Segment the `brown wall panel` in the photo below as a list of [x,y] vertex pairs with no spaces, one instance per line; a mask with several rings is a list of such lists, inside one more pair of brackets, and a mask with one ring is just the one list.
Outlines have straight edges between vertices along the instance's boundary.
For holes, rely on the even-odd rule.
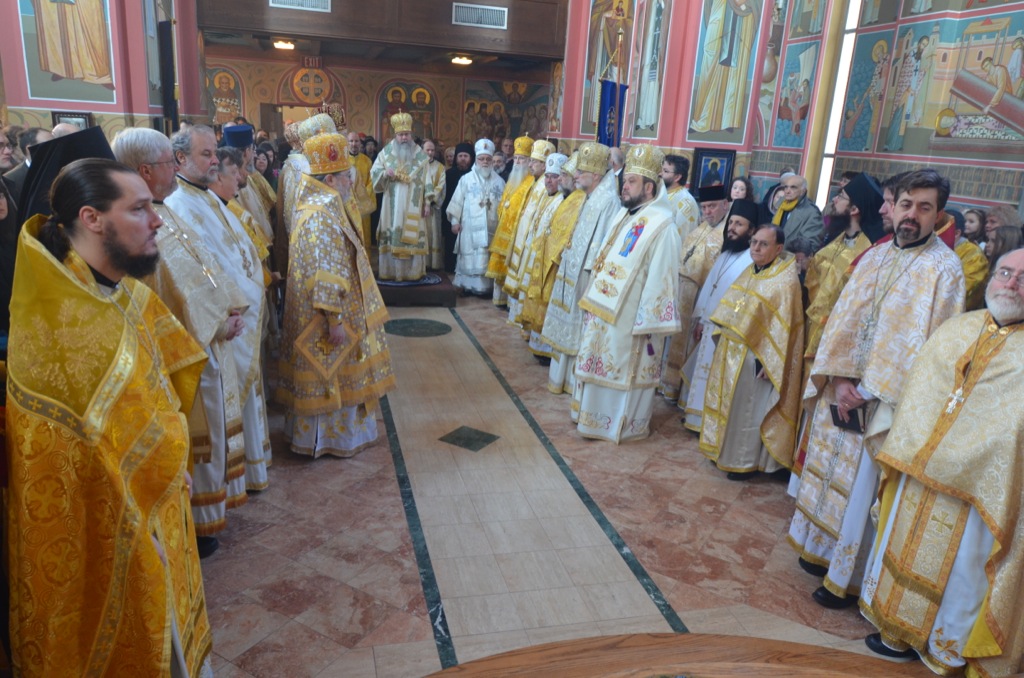
[[428,46],[557,59],[563,57],[568,5],[568,0],[482,0],[480,4],[509,7],[509,30],[484,29],[451,25],[452,0],[377,0],[370,11],[365,3],[335,0],[331,14],[274,8],[270,8],[267,0],[198,0],[198,23],[201,28],[337,40],[347,39]]

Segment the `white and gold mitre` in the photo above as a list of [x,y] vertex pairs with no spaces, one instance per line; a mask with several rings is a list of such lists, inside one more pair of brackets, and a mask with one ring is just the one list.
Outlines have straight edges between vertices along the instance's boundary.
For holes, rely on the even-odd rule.
[[567,161],[562,165],[561,172],[573,177],[576,171],[579,155],[579,151],[574,151]]
[[534,142],[532,146],[532,150],[530,156],[532,160],[546,161],[548,156],[556,150],[554,144],[550,141],[541,139]]
[[631,147],[626,158],[623,174],[636,174],[655,181],[659,180],[664,160],[664,153],[659,149],[649,144],[638,144]]
[[580,147],[578,153],[577,167],[578,171],[594,173],[602,176],[608,171],[609,167],[610,148],[603,144],[596,142],[585,142]]
[[310,174],[315,175],[333,174],[348,170],[350,166],[347,150],[347,141],[343,135],[335,133],[325,133],[316,135],[306,140],[303,146],[304,155],[308,158],[310,166]]
[[300,123],[298,132],[300,141],[304,144],[308,140],[318,134],[335,134],[337,131],[335,124],[331,117],[325,113],[319,113]]

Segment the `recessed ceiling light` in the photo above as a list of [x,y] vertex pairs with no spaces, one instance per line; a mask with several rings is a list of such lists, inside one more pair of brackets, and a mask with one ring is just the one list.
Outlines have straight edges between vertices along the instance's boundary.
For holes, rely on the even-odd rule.
[[286,40],[276,40],[273,44],[276,49],[289,50],[293,50],[295,47],[294,43]]
[[462,65],[470,65],[474,62],[469,56],[458,55],[453,57],[451,61],[453,64]]

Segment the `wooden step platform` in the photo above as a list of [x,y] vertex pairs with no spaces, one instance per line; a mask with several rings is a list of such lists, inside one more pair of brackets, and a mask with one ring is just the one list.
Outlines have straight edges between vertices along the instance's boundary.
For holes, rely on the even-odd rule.
[[461,664],[431,675],[440,678],[451,676],[479,677],[488,676],[556,676],[560,678],[651,678],[667,676],[691,676],[703,678],[720,678],[740,676],[782,677],[869,676],[933,676],[921,662],[895,663],[883,659],[825,647],[739,636],[692,634],[631,634],[580,639],[528,647]]
[[450,274],[440,271],[431,271],[441,277],[441,283],[432,285],[393,286],[377,284],[387,307],[406,306],[433,306],[451,308],[456,306],[459,291],[451,284]]

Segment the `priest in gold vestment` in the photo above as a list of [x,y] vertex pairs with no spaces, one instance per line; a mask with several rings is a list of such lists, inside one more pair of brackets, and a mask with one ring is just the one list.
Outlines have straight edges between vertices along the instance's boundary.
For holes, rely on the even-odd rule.
[[531,333],[531,348],[538,349],[542,347],[547,350],[546,356],[551,358],[551,347],[544,344],[540,333],[543,327],[559,262],[564,248],[570,239],[586,197],[584,190],[575,188],[574,176],[578,154],[574,153],[562,166],[560,177],[560,187],[564,197],[552,216],[547,228],[540,231],[535,237],[531,247],[532,253],[526,297],[523,307],[523,322],[536,329]]
[[732,284],[711,316],[711,321],[715,326],[715,349],[705,396],[699,449],[733,480],[748,480],[760,471],[771,473],[792,467],[801,404],[800,399],[803,340],[803,318],[802,295],[795,257],[782,256],[785,240],[783,228],[766,223],[758,228],[751,238],[750,251],[753,262]]
[[618,442],[648,437],[665,336],[681,329],[676,311],[679,237],[660,176],[663,154],[651,145],[639,144],[632,147],[625,162],[622,204],[593,266],[593,278],[578,306],[585,314],[580,348],[576,358],[572,414],[578,413],[578,431],[582,436]]
[[[874,530],[868,514],[874,500],[878,474],[874,458],[885,443],[894,409],[899,402],[910,363],[930,335],[945,321],[962,310],[965,290],[961,264],[955,254],[933,232],[949,193],[949,182],[930,169],[908,173],[898,184],[893,215],[896,239],[866,251],[854,270],[827,322],[805,392],[805,408],[812,411],[808,446],[797,499],[797,508],[789,529],[789,541],[797,551],[802,568],[825,578],[823,584],[812,596],[822,607],[839,608],[854,605]],[[837,425],[856,419],[850,430]]]
[[428,250],[427,223],[435,189],[428,177],[429,157],[412,141],[412,119],[409,114],[400,112],[391,117],[391,125],[395,132],[395,138],[380,151],[371,168],[371,178],[375,191],[383,193],[378,230],[379,264],[379,275],[382,280],[417,281],[425,275]]
[[537,179],[542,172],[542,168],[538,170],[531,157],[534,142],[528,135],[517,138],[514,143],[513,168],[505,185],[497,211],[498,225],[489,247],[490,256],[485,276],[494,280],[493,301],[495,305],[506,305],[507,295],[503,288],[508,269],[507,260],[511,245],[521,213]]
[[152,195],[141,178],[125,166],[106,159],[86,159],[65,166],[53,183],[52,218],[37,215],[23,226],[19,240],[12,301],[6,413],[8,484],[5,495],[7,572],[10,586],[10,642],[14,674],[25,678],[81,675],[210,676],[211,637],[189,503],[187,412],[191,410],[206,354],[154,293],[132,277],[151,273],[158,257],[155,235],[162,222],[151,208]]
[[359,235],[359,216],[350,199],[351,181],[344,137],[339,134],[321,134],[308,139],[303,147],[310,164],[310,173],[303,176],[298,188],[282,342],[278,399],[287,406],[286,432],[293,452],[316,457],[326,454],[348,457],[377,439],[377,400],[396,385],[383,326],[388,316]]
[[1024,668],[1024,609],[1021,605],[1020,583],[1024,577],[1024,522],[1022,492],[1024,485],[1024,379],[1020,359],[1024,346],[1024,250],[1017,249],[1001,257],[986,292],[988,310],[967,313],[947,321],[925,344],[911,368],[888,438],[877,459],[881,468],[879,529],[865,574],[861,603],[863,614],[881,631],[866,638],[868,647],[886,657],[900,657],[916,652],[931,670],[941,675],[996,676],[1020,675]]
[[348,132],[347,137],[349,158],[353,174],[353,192],[361,218],[361,236],[365,251],[370,252],[372,245],[371,216],[377,207],[376,196],[370,175],[373,162],[369,157],[362,152],[362,141],[360,135],[356,132]]

